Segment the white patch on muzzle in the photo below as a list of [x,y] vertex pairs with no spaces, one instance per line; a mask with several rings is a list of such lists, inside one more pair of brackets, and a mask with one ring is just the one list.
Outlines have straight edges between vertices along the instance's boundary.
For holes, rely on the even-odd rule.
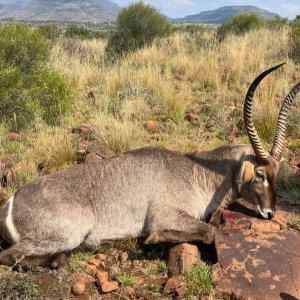
[[12,214],[13,208],[14,196],[12,196],[8,201],[8,205],[9,205],[8,209],[8,213],[5,222],[6,226],[11,238],[12,238],[13,242],[16,243],[20,241],[20,235],[15,226],[13,222],[13,218]]
[[268,215],[269,213],[273,213],[273,211],[271,209],[267,208],[261,209],[259,205],[257,205],[257,208],[259,212],[264,219],[268,219]]

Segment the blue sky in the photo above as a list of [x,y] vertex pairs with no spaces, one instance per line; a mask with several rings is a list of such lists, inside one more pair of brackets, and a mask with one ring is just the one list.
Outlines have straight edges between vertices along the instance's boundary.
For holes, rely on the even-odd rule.
[[[163,13],[170,17],[182,17],[187,15],[196,14],[202,11],[214,9],[222,6],[237,5],[253,5],[276,13],[283,17],[287,17],[292,20],[298,13],[300,16],[300,0],[233,0],[176,0],[144,0],[145,3],[148,3],[153,5],[157,8]],[[123,7],[128,5],[129,3],[134,2],[131,0],[111,0]]]

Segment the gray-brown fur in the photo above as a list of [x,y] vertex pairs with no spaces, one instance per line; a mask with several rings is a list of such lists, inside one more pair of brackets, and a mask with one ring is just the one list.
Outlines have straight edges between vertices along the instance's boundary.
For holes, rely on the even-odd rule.
[[[11,264],[23,255],[28,256],[44,256],[71,250],[81,245],[97,245],[106,240],[143,235],[147,235],[151,232],[161,232],[168,231],[189,233],[185,239],[197,239],[209,243],[213,241],[213,230],[211,226],[203,222],[212,212],[238,196],[236,184],[237,172],[244,157],[250,154],[254,158],[251,147],[246,145],[224,147],[208,153],[184,154],[157,148],[145,148],[125,153],[110,159],[98,161],[94,163],[78,165],[63,171],[43,177],[24,186],[15,193],[13,208],[13,218],[15,226],[21,237],[14,247],[15,259],[7,260],[5,250],[0,255],[0,263]],[[8,207],[4,205],[0,210],[1,215],[6,216]],[[150,236],[147,242],[161,242],[161,238],[153,241]],[[166,240],[176,242],[175,238]]]
[[[240,197],[244,198],[256,203],[259,212],[265,219],[274,216],[276,199],[275,182],[279,165],[279,159],[263,149],[253,124],[251,115],[252,97],[258,82],[278,66],[266,71],[259,76],[250,87],[245,100],[244,117],[252,147],[248,145],[224,146],[209,152],[186,154],[158,148],[145,148],[132,151],[107,159],[77,166],[41,178],[20,188],[10,200],[0,208],[0,236],[13,246],[0,253],[0,264],[13,265],[17,263],[26,267],[37,264],[46,265],[60,265],[62,260],[57,254],[74,249],[82,245],[97,245],[107,240],[118,239],[129,237],[147,236],[146,243],[200,241],[210,244],[214,238],[213,226],[204,222],[217,210]],[[282,139],[286,127],[282,125],[280,129]]]

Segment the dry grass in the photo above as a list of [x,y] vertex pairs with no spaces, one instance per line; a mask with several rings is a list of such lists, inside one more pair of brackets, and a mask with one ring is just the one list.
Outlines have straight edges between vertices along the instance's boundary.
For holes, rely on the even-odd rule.
[[[23,133],[24,138],[21,143],[7,142],[4,137],[6,131],[5,126],[0,125],[0,154],[18,153],[25,159],[49,167],[52,171],[67,167],[75,162],[74,142],[69,134],[70,127],[80,122],[90,123],[96,127],[98,138],[102,140],[117,153],[143,146],[158,145],[181,151],[209,150],[215,147],[229,142],[242,143],[248,142],[242,123],[242,107],[246,91],[251,81],[264,69],[282,62],[287,62],[284,68],[267,77],[262,83],[255,96],[254,120],[263,142],[269,147],[272,141],[279,108],[282,100],[300,76],[299,68],[288,57],[288,34],[286,30],[272,31],[264,29],[258,31],[250,32],[243,36],[228,36],[222,43],[218,43],[212,30],[199,34],[193,34],[179,32],[168,38],[156,41],[151,46],[130,54],[114,64],[107,63],[104,58],[105,40],[61,40],[53,47],[50,64],[65,77],[72,89],[74,107],[83,114],[79,119],[70,114],[66,116],[60,129],[41,126],[31,133]],[[289,117],[288,133],[292,140],[291,144],[296,145],[299,138],[299,97]],[[184,119],[186,114],[195,103],[200,106],[192,112],[198,115],[198,120],[193,124]],[[157,130],[149,133],[142,124],[150,119],[157,122]],[[86,96],[92,91],[96,97],[92,101]],[[214,122],[212,130],[207,124]]]

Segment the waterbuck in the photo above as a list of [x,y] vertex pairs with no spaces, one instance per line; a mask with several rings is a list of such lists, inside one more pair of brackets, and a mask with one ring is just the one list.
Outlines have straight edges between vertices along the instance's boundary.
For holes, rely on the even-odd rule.
[[273,218],[275,211],[275,183],[284,144],[287,111],[300,87],[300,82],[292,89],[284,101],[279,114],[274,144],[270,153],[264,149],[252,121],[252,113],[253,95],[260,81],[268,74],[282,65],[278,65],[265,71],[254,80],[247,93],[244,106],[244,120],[251,145],[232,145],[224,146],[209,152],[191,153],[185,154],[159,148],[144,148],[124,153],[109,159],[74,166],[65,170],[38,179],[20,188],[0,209],[0,235],[11,246],[0,253],[0,264],[12,266],[18,265],[28,267],[35,265],[57,265],[61,253],[74,249],[82,245],[86,246],[97,245],[106,240],[118,239],[143,235],[147,237],[145,243],[200,241],[206,243],[212,243],[214,239],[214,227],[204,222],[213,212],[225,206],[230,202],[242,197],[256,203],[259,212],[263,218]]

